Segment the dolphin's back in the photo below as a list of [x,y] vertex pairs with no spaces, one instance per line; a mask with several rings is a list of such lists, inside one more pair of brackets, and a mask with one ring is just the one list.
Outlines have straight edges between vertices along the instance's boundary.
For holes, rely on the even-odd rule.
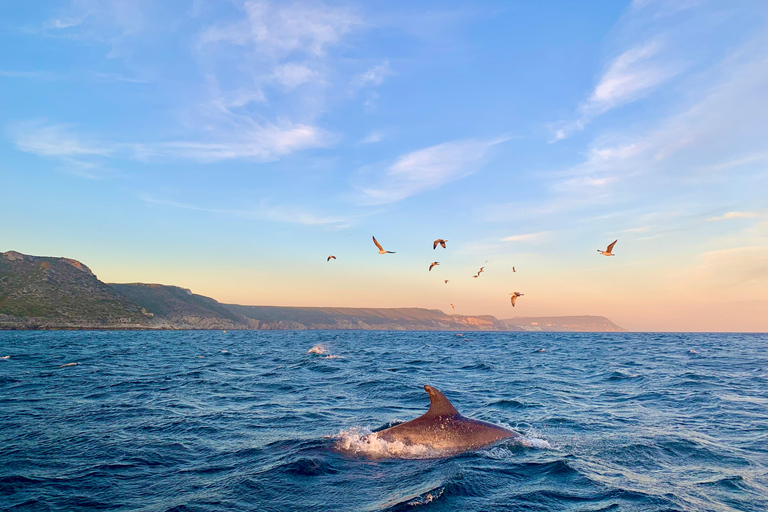
[[440,391],[429,386],[425,386],[425,390],[429,393],[431,403],[430,408],[425,414],[417,418],[376,433],[377,437],[389,442],[398,441],[408,444],[424,445],[438,451],[457,453],[485,446],[506,438],[519,436],[518,433],[486,422],[464,417],[458,412]]

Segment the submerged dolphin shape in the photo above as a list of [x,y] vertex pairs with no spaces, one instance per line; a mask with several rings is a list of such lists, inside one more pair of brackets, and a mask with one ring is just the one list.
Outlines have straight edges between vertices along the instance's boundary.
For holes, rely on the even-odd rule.
[[446,454],[455,454],[487,446],[503,439],[521,436],[517,432],[485,422],[464,417],[458,411],[438,389],[425,384],[424,388],[430,396],[430,408],[424,415],[412,420],[372,434],[388,442],[399,441],[407,445],[423,445],[438,452]]

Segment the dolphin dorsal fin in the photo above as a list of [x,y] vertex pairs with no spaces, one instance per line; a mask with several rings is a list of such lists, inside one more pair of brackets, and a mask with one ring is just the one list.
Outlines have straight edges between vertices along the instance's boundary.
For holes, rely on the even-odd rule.
[[425,416],[446,416],[459,414],[459,412],[439,390],[431,386],[425,385],[424,388],[429,395],[430,399],[430,407]]

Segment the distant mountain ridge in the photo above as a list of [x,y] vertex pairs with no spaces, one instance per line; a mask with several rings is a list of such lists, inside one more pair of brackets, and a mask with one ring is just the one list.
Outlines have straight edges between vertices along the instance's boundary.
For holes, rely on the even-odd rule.
[[538,317],[518,317],[501,321],[509,327],[515,327],[522,330],[529,331],[558,332],[626,332],[626,330],[615,324],[606,317],[598,316],[584,315],[580,316]]
[[[501,320],[489,315],[449,315],[441,311],[421,308],[356,308],[247,306],[221,303],[177,286],[144,283],[108,284],[100,281],[88,267],[79,261],[67,258],[30,256],[13,251],[0,253],[0,330],[15,329],[81,329],[148,330],[172,329],[293,330],[317,329],[408,330],[498,331],[547,330],[553,325],[570,326],[571,330],[584,331],[591,327],[601,330],[624,330],[603,317],[547,317],[544,327],[537,329],[535,318]],[[572,319],[590,319],[580,324]]]
[[266,330],[285,329],[329,329],[398,330],[472,330],[495,331],[520,330],[516,328],[509,329],[504,323],[489,315],[474,316],[448,315],[441,311],[419,308],[348,308],[255,306],[226,305],[232,310],[250,319],[255,328]]

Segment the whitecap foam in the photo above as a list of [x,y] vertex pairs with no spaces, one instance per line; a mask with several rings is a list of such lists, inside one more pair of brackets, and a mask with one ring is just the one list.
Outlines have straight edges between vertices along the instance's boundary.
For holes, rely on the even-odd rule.
[[340,452],[372,458],[403,458],[408,459],[431,458],[441,455],[428,446],[417,444],[406,444],[401,441],[386,441],[365,427],[353,427],[334,436],[335,440],[334,447]]
[[522,446],[526,448],[545,449],[550,449],[552,448],[549,442],[543,439],[534,437],[522,436],[505,440],[503,445],[498,445],[479,451],[484,456],[493,459],[503,459],[518,456],[512,448],[514,446]]
[[525,437],[518,438],[518,443],[523,446],[528,448],[545,449],[551,449],[552,447],[548,441],[544,439],[533,437],[527,437],[523,436]]
[[324,345],[320,344],[318,344],[309,349],[307,353],[318,354],[327,354],[327,349]]
[[441,497],[444,491],[443,486],[435,491],[429,492],[416,498],[406,503],[410,506],[417,506],[424,505],[428,504]]
[[323,358],[324,359],[338,359],[342,358],[342,356],[336,355],[328,355]]

